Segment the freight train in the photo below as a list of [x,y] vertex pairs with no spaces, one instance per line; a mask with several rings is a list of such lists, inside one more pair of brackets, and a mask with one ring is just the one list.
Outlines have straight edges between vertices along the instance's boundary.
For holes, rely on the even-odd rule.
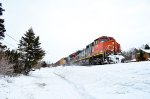
[[[96,39],[91,43],[84,48],[85,49],[79,50],[71,54],[67,57],[63,58],[63,61],[62,59],[57,62],[57,63],[61,63],[56,65],[94,65],[103,64],[116,63],[118,61],[123,61],[123,56],[119,55],[117,54],[120,53],[121,53],[121,49],[120,44],[112,37],[106,36],[102,36]],[[121,56],[121,58],[119,57]],[[64,62],[61,62],[62,61]]]

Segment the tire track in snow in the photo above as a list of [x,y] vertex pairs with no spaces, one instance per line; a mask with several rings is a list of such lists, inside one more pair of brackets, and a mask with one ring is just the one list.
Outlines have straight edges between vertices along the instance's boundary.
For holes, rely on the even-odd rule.
[[97,99],[95,97],[91,95],[87,92],[86,91],[84,88],[78,85],[77,85],[71,81],[67,79],[63,76],[59,74],[56,73],[52,73],[63,80],[73,87],[75,89],[76,89],[77,92],[86,99]]

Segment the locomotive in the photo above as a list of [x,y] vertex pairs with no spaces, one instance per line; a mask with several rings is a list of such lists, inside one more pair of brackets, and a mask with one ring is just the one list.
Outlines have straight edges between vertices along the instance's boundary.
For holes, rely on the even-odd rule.
[[[106,36],[102,36],[96,39],[91,43],[84,48],[85,49],[79,50],[71,54],[67,57],[63,58],[64,59],[63,62],[60,62],[61,61],[63,60],[60,60],[59,63],[65,63],[63,64],[58,64],[61,65],[92,65],[105,64],[112,63],[113,61],[112,57],[110,56],[114,55],[118,55],[118,53],[121,53],[121,49],[120,44],[112,37]],[[119,60],[119,57],[115,57],[115,58]]]

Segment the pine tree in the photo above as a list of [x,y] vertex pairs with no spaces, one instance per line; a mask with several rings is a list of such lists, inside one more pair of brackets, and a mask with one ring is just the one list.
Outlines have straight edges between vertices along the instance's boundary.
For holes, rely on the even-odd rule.
[[20,43],[18,47],[19,52],[20,50],[21,57],[20,57],[22,62],[24,63],[24,71],[26,75],[31,71],[32,67],[36,65],[44,56],[45,55],[45,51],[41,49],[43,48],[40,47],[41,42],[40,44],[39,40],[39,36],[36,37],[34,31],[33,33],[33,29],[31,27],[26,33],[24,36],[24,37],[21,38]]
[[[2,13],[4,10],[2,7],[2,3],[0,3],[0,41],[1,40],[5,37],[4,32],[6,32],[5,27],[3,23],[4,23],[4,19],[1,18],[1,16],[4,14]],[[5,47],[6,49],[6,46],[2,45],[1,41],[0,43],[0,48],[4,49]]]
[[13,64],[13,73],[17,73],[15,74],[21,73],[23,69],[23,65],[19,59],[20,55],[20,54],[17,50],[13,50],[7,49],[5,52],[5,56],[10,64]]
[[149,45],[147,43],[145,46],[145,49],[150,49]]

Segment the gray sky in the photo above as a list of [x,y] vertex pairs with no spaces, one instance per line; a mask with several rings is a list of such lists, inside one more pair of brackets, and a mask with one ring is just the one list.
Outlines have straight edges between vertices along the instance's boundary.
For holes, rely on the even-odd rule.
[[[146,43],[150,42],[149,37],[150,39],[150,0],[1,0],[3,7],[6,11],[4,13],[3,17],[5,20],[5,24],[7,32],[6,33],[14,38],[19,41],[26,31],[31,27],[32,27],[36,35],[40,37],[40,41],[44,50],[47,52],[45,59],[47,61],[55,62],[59,59],[68,55],[78,50],[83,48],[97,38],[104,35],[113,37],[121,44],[122,50],[126,50],[133,47],[138,47]],[[6,35],[4,42],[9,48],[13,49],[17,48],[18,43],[14,41]]]

